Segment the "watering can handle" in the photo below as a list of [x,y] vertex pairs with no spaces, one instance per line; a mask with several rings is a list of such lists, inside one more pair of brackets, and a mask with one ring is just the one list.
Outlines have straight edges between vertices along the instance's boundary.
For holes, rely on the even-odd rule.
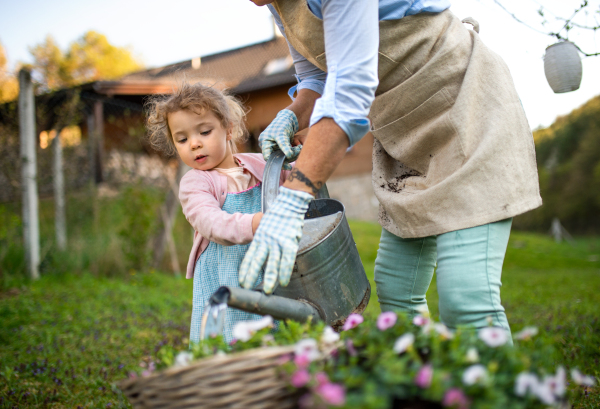
[[[267,210],[268,206],[274,202],[279,190],[279,185],[281,172],[285,159],[285,154],[280,150],[275,150],[270,156],[265,166],[261,191],[262,198],[261,203],[261,209],[264,214]],[[329,194],[326,186],[324,183],[320,190],[317,192],[316,199],[325,198],[329,198]]]

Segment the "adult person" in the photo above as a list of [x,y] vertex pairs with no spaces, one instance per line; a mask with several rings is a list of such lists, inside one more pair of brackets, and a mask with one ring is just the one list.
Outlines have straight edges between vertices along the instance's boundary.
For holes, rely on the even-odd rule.
[[[501,271],[513,217],[541,205],[533,139],[526,118],[506,64],[483,44],[477,33],[468,29],[448,10],[449,0],[250,0],[259,6],[268,5],[289,45],[299,79],[297,98],[275,118],[259,139],[265,156],[279,147],[291,161],[301,151],[292,172],[271,209],[264,216],[240,270],[240,281],[249,288],[266,260],[265,291],[271,291],[278,276],[281,286],[288,283],[302,226],[303,214],[317,189],[328,179],[348,149],[370,130],[374,134],[372,186],[380,203],[379,221],[383,228],[375,268],[375,280],[382,311],[401,310],[413,315],[427,311],[426,294],[436,265],[441,320],[452,329],[460,325],[487,326],[490,316],[494,325],[510,330],[500,299]],[[294,132],[311,126],[303,146],[292,147]]]

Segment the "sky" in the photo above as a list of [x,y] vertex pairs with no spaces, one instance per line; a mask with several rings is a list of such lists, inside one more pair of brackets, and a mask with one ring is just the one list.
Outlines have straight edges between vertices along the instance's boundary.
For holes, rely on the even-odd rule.
[[[83,1],[65,0],[42,1],[38,0],[0,0],[0,41],[6,50],[10,66],[14,67],[18,61],[32,62],[27,48],[43,41],[47,34],[51,34],[63,50],[87,30],[94,30],[106,35],[111,43],[120,46],[128,46],[147,67],[155,67],[236,48],[270,39],[274,34],[272,21],[266,7],[257,7],[248,0],[173,0],[168,2],[152,0],[87,0]],[[510,70],[532,128],[550,125],[557,116],[566,114],[600,93],[600,56],[583,58],[583,80],[579,90],[563,94],[554,94],[547,83],[544,74],[543,58],[546,47],[557,41],[551,37],[537,32],[517,22],[492,0],[452,0],[451,10],[460,18],[471,16],[480,22],[480,35],[485,43],[504,58]],[[559,29],[553,16],[569,16],[582,0],[500,0],[502,4],[519,18],[535,28],[546,32]],[[571,31],[570,37],[587,53],[600,52],[600,35],[586,30]],[[600,20],[600,13],[577,16],[579,24],[597,25],[594,19]],[[600,10],[600,0],[590,0],[590,10]],[[547,25],[541,25],[544,18],[536,12],[544,7]]]

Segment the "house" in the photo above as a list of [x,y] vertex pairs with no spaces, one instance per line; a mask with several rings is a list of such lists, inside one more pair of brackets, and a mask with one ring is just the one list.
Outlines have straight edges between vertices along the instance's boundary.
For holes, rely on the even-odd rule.
[[[250,137],[247,143],[239,148],[242,152],[259,152],[258,137],[280,111],[291,103],[287,90],[296,83],[295,72],[287,44],[283,37],[276,37],[267,41],[211,55],[195,58],[161,67],[144,70],[127,75],[117,80],[92,82],[77,87],[83,106],[83,115],[78,116],[80,135],[89,139],[89,170],[79,169],[79,173],[86,173],[88,178],[94,175],[98,183],[107,177],[106,164],[116,162],[111,159],[117,152],[138,152],[142,149],[153,155],[128,159],[129,171],[141,168],[150,169],[158,167],[144,159],[153,156],[157,164],[156,154],[147,144],[141,143],[145,134],[143,105],[148,96],[171,93],[179,80],[201,81],[223,89],[227,89],[241,99],[249,111],[246,119]],[[373,220],[377,215],[377,203],[373,195],[370,178],[371,167],[372,137],[369,133],[348,152],[328,183],[330,194],[345,203],[349,217]],[[48,95],[47,100],[64,98],[68,90],[64,90]],[[45,134],[47,139],[52,125],[38,125]],[[116,171],[113,175],[127,172]]]

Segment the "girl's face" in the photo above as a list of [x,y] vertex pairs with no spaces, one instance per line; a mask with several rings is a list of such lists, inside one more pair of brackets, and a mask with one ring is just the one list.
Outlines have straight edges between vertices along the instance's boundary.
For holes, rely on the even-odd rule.
[[184,163],[194,169],[203,170],[209,170],[215,168],[230,168],[238,166],[234,160],[229,141],[231,137],[230,130],[223,128],[219,119],[210,111],[198,114],[189,110],[182,110],[167,114],[169,128],[177,151]]

